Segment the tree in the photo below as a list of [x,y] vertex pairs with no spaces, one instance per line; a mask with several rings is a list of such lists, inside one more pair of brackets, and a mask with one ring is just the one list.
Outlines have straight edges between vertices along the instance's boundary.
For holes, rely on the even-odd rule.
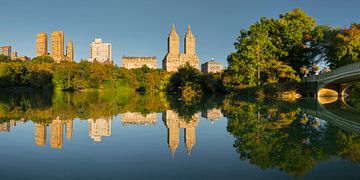
[[350,28],[350,29],[345,28],[341,30],[327,30],[331,32],[332,32],[332,36],[327,38],[329,38],[329,42],[327,45],[327,53],[328,61],[331,67],[334,68],[355,62],[360,60],[360,29],[358,24],[352,24]]
[[174,92],[176,92],[183,95],[184,96],[196,96],[202,93],[201,88],[201,72],[197,69],[193,68],[189,63],[186,63],[186,65],[182,67],[179,68],[178,71],[173,74],[170,78],[170,82],[168,86],[167,91]]
[[[294,80],[297,72],[301,67],[310,65],[315,60],[317,50],[315,47],[321,39],[321,31],[317,30],[315,20],[300,9],[296,9],[278,17],[280,19],[273,19],[261,18],[261,20],[250,26],[249,30],[241,30],[235,46],[236,51],[228,56],[229,67],[226,73],[232,77],[233,85],[238,86],[252,86],[267,83],[277,82],[277,79],[289,79]],[[287,73],[269,73],[277,69],[281,72],[281,68],[285,68]],[[287,75],[287,77],[276,77],[276,75]]]

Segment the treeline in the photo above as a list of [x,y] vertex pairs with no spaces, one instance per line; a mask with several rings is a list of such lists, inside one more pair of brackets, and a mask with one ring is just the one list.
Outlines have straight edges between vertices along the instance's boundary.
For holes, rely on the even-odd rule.
[[165,90],[170,74],[161,70],[150,69],[146,67],[130,70],[111,64],[103,64],[96,62],[92,63],[87,61],[82,61],[78,63],[74,62],[67,62],[55,63],[51,57],[45,56],[36,57],[29,61],[12,61],[6,56],[0,56],[0,87],[4,88],[9,87],[31,87],[45,89],[67,90],[100,89],[130,91],[134,90],[141,91],[161,91]]
[[293,81],[298,82],[302,76],[306,75],[310,72],[314,74],[321,70],[319,64],[324,64],[326,68],[323,71],[328,71],[332,68],[334,68],[360,60],[360,24],[353,23],[349,28],[332,27],[325,25],[317,25],[315,19],[300,9],[293,9],[295,10],[280,15],[277,19],[263,17],[257,22],[251,25],[249,29],[242,29],[239,36],[234,44],[236,51],[228,56],[228,68],[225,72],[224,78],[224,85],[237,88],[264,85],[276,85],[280,82],[289,82]]

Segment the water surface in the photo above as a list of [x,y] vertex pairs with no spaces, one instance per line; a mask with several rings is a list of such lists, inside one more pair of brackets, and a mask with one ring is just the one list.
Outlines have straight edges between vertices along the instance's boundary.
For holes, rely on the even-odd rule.
[[2,179],[23,179],[31,177],[38,179],[120,179],[157,179],[161,178],[182,179],[265,179],[273,178],[286,179],[300,178],[311,179],[319,178],[360,179],[360,126],[357,100],[351,99],[345,103],[337,101],[330,104],[321,105],[312,99],[306,99],[295,102],[271,101],[258,101],[228,96],[224,97],[210,97],[203,99],[184,100],[162,94],[131,94],[104,92],[80,92],[72,93],[58,92],[54,93],[31,91],[21,92],[7,91],[0,94],[0,170]]

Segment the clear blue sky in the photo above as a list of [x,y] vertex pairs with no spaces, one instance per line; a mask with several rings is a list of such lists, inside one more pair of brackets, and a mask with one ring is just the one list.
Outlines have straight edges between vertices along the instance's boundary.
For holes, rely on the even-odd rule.
[[70,38],[74,42],[75,54],[75,59],[89,58],[89,43],[97,37],[101,37],[105,41],[111,42],[114,61],[119,65],[122,55],[135,56],[157,56],[159,68],[167,49],[167,37],[173,22],[181,39],[181,52],[183,48],[183,37],[186,32],[187,24],[191,25],[193,32],[197,39],[197,53],[201,62],[214,58],[225,63],[227,55],[234,50],[233,44],[241,28],[247,28],[262,17],[278,17],[278,15],[299,7],[315,18],[318,24],[326,24],[334,26],[344,26],[354,22],[360,22],[360,0],[250,0],[246,1],[240,0],[223,0],[219,1],[213,0],[117,0],[39,0],[0,0],[1,10],[0,45],[12,45],[14,51],[18,51],[18,55],[27,55],[33,57],[35,53],[35,39],[38,32],[48,32],[49,37],[51,31],[63,30],[65,34],[65,44]]

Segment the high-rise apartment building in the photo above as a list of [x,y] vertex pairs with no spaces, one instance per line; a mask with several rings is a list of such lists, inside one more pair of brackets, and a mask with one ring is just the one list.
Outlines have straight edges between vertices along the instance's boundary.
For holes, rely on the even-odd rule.
[[37,34],[36,43],[36,56],[41,56],[48,55],[48,42],[47,33],[45,32],[41,32]]
[[199,69],[199,60],[197,54],[196,56],[195,47],[195,43],[196,41],[194,36],[192,33],[190,26],[189,27],[184,39],[184,54],[180,53],[179,48],[179,37],[176,32],[175,27],[174,25],[173,25],[170,33],[168,39],[168,52],[163,60],[163,69],[167,71],[177,71],[178,68],[185,65],[187,62],[191,66],[195,68]]
[[92,62],[95,60],[102,63],[107,63],[112,62],[111,53],[111,43],[104,43],[101,38],[96,38],[95,41],[90,44],[90,59],[88,59]]
[[51,32],[51,54],[50,54],[52,58],[53,58],[55,62],[59,62],[63,60],[64,60],[64,32],[62,31]]
[[73,44],[71,40],[69,40],[66,48],[66,60],[69,61],[74,61],[74,53]]

